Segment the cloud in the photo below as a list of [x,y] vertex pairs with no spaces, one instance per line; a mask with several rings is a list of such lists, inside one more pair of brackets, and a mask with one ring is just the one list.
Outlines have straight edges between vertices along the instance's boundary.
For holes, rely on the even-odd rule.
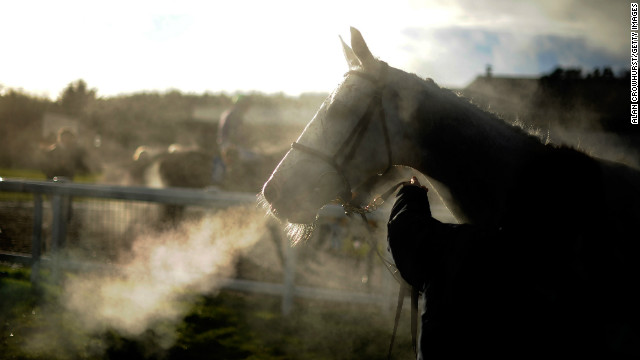
[[615,69],[627,68],[628,36],[628,2],[607,3],[595,1],[559,1],[551,0],[514,2],[505,0],[469,1],[448,2],[448,21],[436,23],[427,22],[423,24],[412,22],[401,30],[398,51],[403,53],[403,57],[389,56],[402,60],[394,65],[422,76],[432,77],[441,84],[456,87],[463,87],[484,71],[487,64],[492,64],[495,73],[500,74],[537,76],[541,73],[548,72],[556,66],[579,67],[589,70],[595,67],[611,66]]
[[566,67],[580,67],[589,69],[595,67],[610,66],[617,69],[627,66],[627,57],[622,54],[609,52],[591,46],[589,39],[583,38],[572,38],[549,35],[541,35],[533,38],[532,43],[536,56],[539,70],[546,71],[553,66],[560,65]]
[[423,76],[428,76],[445,85],[456,87],[463,87],[484,71],[486,65],[491,64],[496,74],[537,76],[550,71],[557,66],[582,68],[588,70],[597,67],[609,66],[617,70],[627,67],[626,53],[607,49],[584,35],[564,34],[549,32],[540,32],[522,33],[505,29],[494,29],[480,26],[472,27],[453,26],[435,29],[417,28],[404,28],[402,50],[413,55],[406,65],[405,69]]
[[510,2],[502,0],[491,0],[480,2],[469,2],[457,1],[456,6],[464,5],[464,15],[460,20],[460,26],[474,28],[525,35],[532,37],[547,36],[554,36],[559,38],[582,39],[587,47],[611,54],[619,54],[626,53],[629,33],[628,25],[629,7],[628,3],[623,1],[605,2],[594,0],[566,0],[562,1],[552,0],[545,0],[521,2]]
[[[272,2],[245,1],[239,2],[117,2],[106,6],[91,2],[16,2],[0,12],[0,30],[11,35],[4,38],[2,65],[8,70],[1,81],[8,86],[24,87],[28,90],[61,88],[74,79],[83,78],[103,94],[175,88],[185,91],[256,90],[271,92],[329,91],[337,82],[345,68],[336,35],[348,36],[349,25],[359,27],[373,52],[394,66],[434,78],[444,83],[462,86],[483,70],[487,63],[492,63],[496,71],[534,75],[555,60],[584,64],[589,67],[626,57],[628,50],[628,3],[623,1],[569,0],[510,1],[504,0],[467,1],[396,1],[393,6],[381,1],[362,1],[344,2],[330,0],[310,6],[295,1],[279,0]],[[50,96],[56,97],[58,91],[48,90]]]

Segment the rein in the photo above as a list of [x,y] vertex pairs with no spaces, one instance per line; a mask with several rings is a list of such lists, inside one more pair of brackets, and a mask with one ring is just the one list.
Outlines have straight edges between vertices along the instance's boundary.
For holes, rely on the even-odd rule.
[[398,281],[400,285],[397,302],[396,313],[394,321],[394,325],[388,353],[388,359],[391,359],[392,351],[396,335],[405,296],[409,293],[411,298],[411,333],[414,352],[417,357],[417,338],[418,316],[417,312],[419,293],[418,289],[410,285],[400,276],[396,266],[388,260],[382,255],[373,239],[374,237],[373,230],[367,219],[366,214],[374,211],[379,207],[399,188],[404,185],[410,184],[410,181],[404,181],[394,185],[381,195],[376,197],[365,207],[354,206],[347,203],[343,205],[346,215],[351,216],[354,212],[360,215],[365,224],[370,236],[367,240],[370,242],[370,246],[376,251],[376,253],[392,276]]

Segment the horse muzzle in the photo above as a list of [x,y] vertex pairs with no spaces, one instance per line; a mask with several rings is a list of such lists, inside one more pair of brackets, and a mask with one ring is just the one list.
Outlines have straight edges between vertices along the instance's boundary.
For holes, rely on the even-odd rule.
[[292,223],[303,224],[314,223],[318,210],[338,197],[347,196],[343,194],[337,194],[336,189],[342,189],[340,178],[336,176],[325,176],[321,175],[317,180],[311,183],[303,182],[299,182],[288,184],[281,183],[273,178],[268,181],[263,188],[262,194],[271,214],[281,220],[285,220]]

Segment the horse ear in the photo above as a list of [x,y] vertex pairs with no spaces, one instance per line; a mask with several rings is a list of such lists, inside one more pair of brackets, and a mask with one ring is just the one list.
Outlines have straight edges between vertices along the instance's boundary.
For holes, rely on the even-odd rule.
[[367,68],[375,63],[375,59],[371,53],[360,31],[353,27],[350,28],[351,36],[351,45],[355,54],[364,67]]
[[361,64],[353,50],[344,42],[341,36],[339,36],[342,44],[344,56],[347,61],[350,70],[351,70],[357,67],[361,66]]

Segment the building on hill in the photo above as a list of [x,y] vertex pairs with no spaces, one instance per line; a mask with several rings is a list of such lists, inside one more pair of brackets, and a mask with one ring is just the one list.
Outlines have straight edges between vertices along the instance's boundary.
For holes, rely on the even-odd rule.
[[621,125],[628,124],[627,107],[620,103],[620,99],[624,98],[624,91],[628,85],[628,77],[622,76],[616,77],[606,69],[602,72],[597,69],[592,73],[583,75],[580,69],[557,69],[553,72],[540,78],[497,75],[493,75],[488,67],[486,73],[477,77],[467,86],[457,92],[481,108],[494,113],[508,123],[518,123],[527,130],[540,136],[542,140],[572,146],[586,150],[594,155],[636,166],[640,163],[640,137]]
[[527,110],[539,86],[539,79],[534,77],[498,76],[493,75],[489,70],[485,75],[478,76],[467,86],[463,89],[459,91],[464,97],[468,98],[475,104],[481,108],[492,112],[498,115],[506,121],[511,122],[518,120],[522,120],[523,112]]

